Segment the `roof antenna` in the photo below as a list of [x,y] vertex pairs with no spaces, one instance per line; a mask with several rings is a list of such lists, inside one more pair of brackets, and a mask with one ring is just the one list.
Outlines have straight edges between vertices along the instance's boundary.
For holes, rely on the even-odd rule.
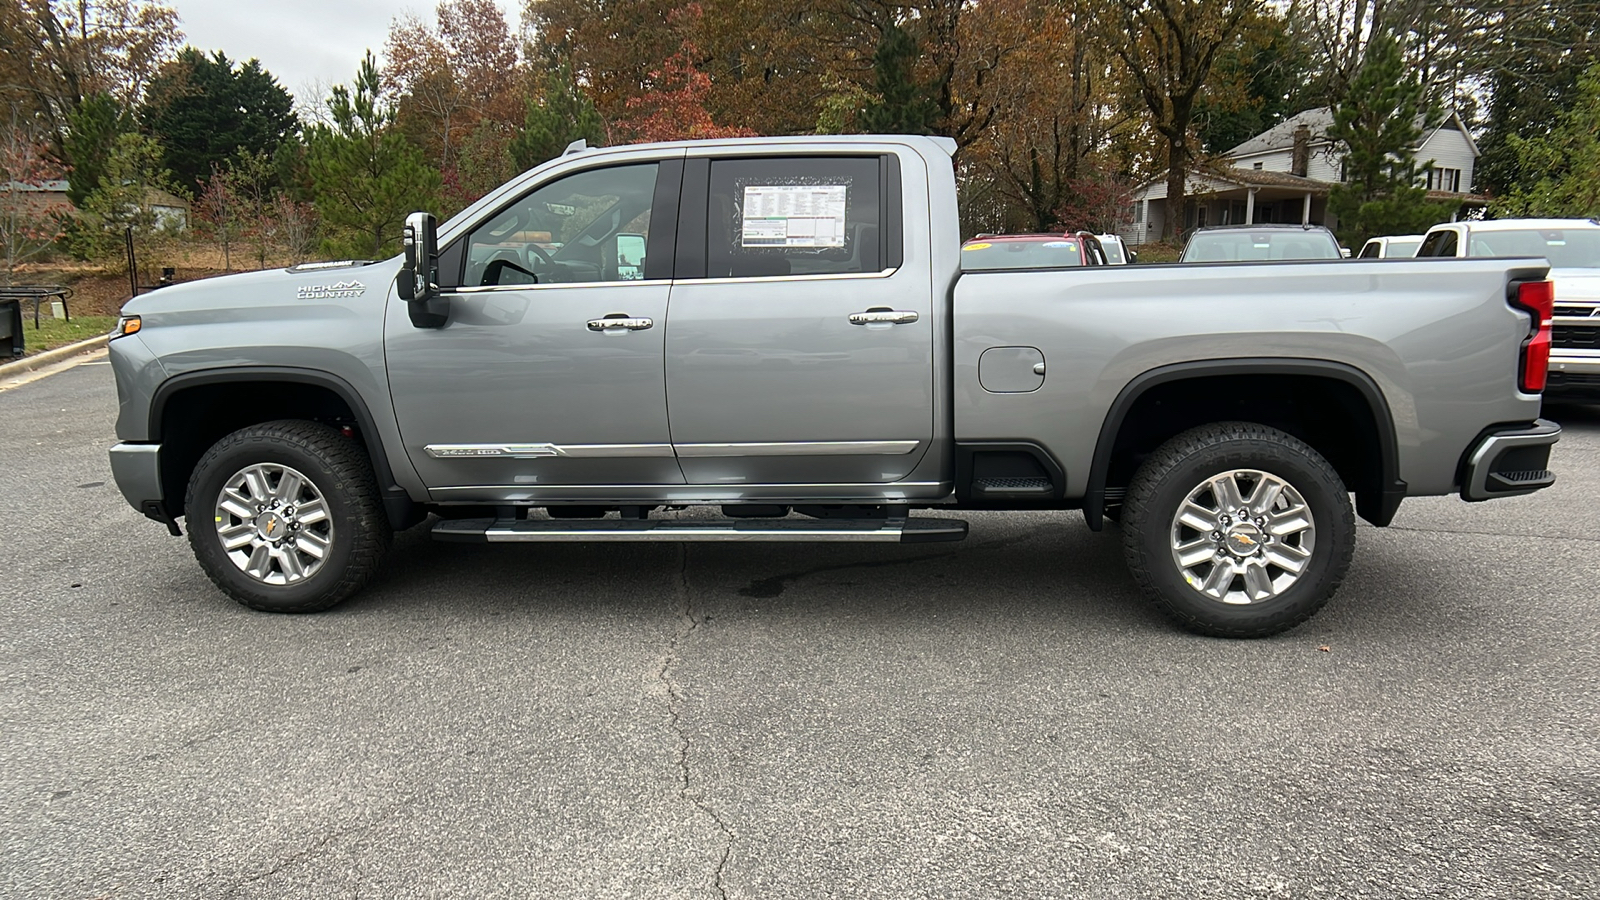
[[586,139],[580,138],[568,144],[563,152],[562,156],[570,155],[582,152],[588,149]]

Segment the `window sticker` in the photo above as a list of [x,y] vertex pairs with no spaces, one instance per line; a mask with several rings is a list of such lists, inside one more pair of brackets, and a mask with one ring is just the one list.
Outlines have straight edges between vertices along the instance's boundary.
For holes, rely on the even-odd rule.
[[752,185],[744,187],[741,247],[841,248],[845,246],[847,195],[847,185]]
[[968,251],[972,251],[986,249],[994,245],[990,243],[986,242],[967,244],[962,250]]

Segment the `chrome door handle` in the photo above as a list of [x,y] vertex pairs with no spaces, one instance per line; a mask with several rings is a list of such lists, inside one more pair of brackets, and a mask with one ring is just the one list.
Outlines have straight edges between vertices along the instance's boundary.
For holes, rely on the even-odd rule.
[[850,314],[848,318],[851,324],[856,325],[889,324],[906,324],[918,321],[919,315],[916,311],[904,310],[895,310],[884,308],[875,308],[867,311]]
[[589,330],[597,332],[615,332],[624,330],[635,331],[648,329],[653,326],[653,319],[643,317],[629,317],[624,314],[613,314],[603,318],[590,320],[586,323]]

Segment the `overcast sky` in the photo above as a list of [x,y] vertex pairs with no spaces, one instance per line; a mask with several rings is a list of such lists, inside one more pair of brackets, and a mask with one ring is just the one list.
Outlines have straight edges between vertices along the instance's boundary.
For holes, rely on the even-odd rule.
[[[230,59],[242,62],[256,57],[302,103],[308,90],[321,90],[332,84],[351,82],[366,48],[380,57],[391,20],[410,9],[432,23],[436,0],[222,0],[167,0],[179,13],[186,42],[208,52],[221,49]],[[521,0],[498,0],[515,34]]]

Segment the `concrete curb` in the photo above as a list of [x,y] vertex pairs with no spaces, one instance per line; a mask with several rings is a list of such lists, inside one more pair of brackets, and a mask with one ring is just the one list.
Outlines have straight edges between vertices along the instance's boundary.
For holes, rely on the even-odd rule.
[[106,345],[109,335],[99,336],[47,351],[12,362],[0,364],[0,379],[25,374],[72,357],[79,354],[96,350]]
[[47,351],[4,364],[0,364],[0,378],[10,378],[14,375],[26,375],[38,368],[44,368],[48,365],[57,364],[63,360],[103,348],[111,335],[100,335],[95,338]]

